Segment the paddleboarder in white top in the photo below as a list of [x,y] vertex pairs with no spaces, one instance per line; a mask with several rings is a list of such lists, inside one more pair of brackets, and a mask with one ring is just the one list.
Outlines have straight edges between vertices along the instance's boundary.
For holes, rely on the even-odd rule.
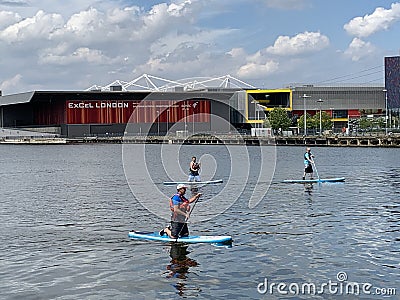
[[311,152],[311,150],[308,146],[304,155],[304,169],[303,178],[301,179],[305,180],[307,174],[310,174],[310,179],[313,179],[313,169],[312,165],[314,164],[314,159],[313,161],[314,156]]

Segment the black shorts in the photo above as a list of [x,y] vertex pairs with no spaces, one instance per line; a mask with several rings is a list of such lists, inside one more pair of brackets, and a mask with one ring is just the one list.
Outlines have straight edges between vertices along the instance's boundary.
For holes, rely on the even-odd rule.
[[188,228],[187,223],[183,223],[172,221],[171,222],[171,235],[175,237],[180,237],[189,236],[189,232]]
[[305,169],[305,173],[313,173],[313,169],[311,164],[310,164],[306,166]]

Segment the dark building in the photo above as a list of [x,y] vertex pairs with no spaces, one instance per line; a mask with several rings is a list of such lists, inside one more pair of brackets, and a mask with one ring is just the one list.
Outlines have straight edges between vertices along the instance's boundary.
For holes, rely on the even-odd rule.
[[400,109],[400,56],[396,56],[392,57],[385,57],[385,87],[387,91],[387,107],[390,111],[390,109]]
[[343,128],[347,128],[350,121],[367,115],[376,117],[384,115],[385,103],[385,94],[383,86],[322,86],[304,85],[306,86],[293,87],[293,115],[298,117],[304,115],[304,108],[310,116],[316,114],[320,110],[324,111],[330,115],[334,124],[333,131],[339,131]]
[[0,97],[0,110],[1,114],[0,123],[1,127],[40,130],[69,137],[78,137],[100,135],[121,135],[126,134],[126,125],[129,124],[129,134],[165,134],[172,129],[176,131],[185,131],[189,133],[202,132],[231,132],[236,124],[244,124],[243,117],[236,109],[237,101],[236,90],[230,90],[191,92],[152,92],[148,91],[128,92],[122,92],[115,88],[114,91],[37,91]]

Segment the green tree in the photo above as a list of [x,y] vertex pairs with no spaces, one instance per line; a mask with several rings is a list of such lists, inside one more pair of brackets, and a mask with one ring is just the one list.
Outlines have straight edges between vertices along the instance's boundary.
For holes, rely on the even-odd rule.
[[373,124],[371,120],[365,117],[361,117],[363,118],[360,118],[359,122],[359,126],[360,128],[365,130],[366,129],[371,129]]
[[290,126],[291,124],[291,120],[288,115],[287,111],[283,108],[282,108],[277,107],[270,111],[267,119],[264,123],[265,128],[266,127],[271,127],[275,132],[279,129],[283,130],[287,130]]
[[[324,111],[322,111],[321,116],[321,124],[322,130],[332,129],[332,124],[331,117],[329,114]],[[319,130],[320,126],[320,114],[319,112],[313,116],[312,119],[312,128],[315,128]],[[307,121],[308,123],[308,118]]]
[[[313,119],[309,114],[307,114],[306,121],[307,128],[314,128],[314,124]],[[301,129],[305,128],[304,127],[304,115],[302,115],[298,120],[298,127]]]
[[383,128],[385,128],[385,119],[382,117],[378,117],[380,118],[375,119],[373,123],[374,127],[376,127],[380,129]]

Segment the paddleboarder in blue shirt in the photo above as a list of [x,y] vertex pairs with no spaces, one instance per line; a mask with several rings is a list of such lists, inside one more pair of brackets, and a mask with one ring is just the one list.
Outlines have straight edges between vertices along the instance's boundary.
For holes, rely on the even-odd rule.
[[200,163],[198,163],[196,162],[196,158],[197,157],[193,156],[191,162],[190,161],[189,176],[188,181],[190,182],[194,181],[199,182],[201,181],[199,174],[200,167]]
[[310,179],[313,179],[313,169],[312,165],[314,164],[314,159],[313,161],[314,156],[311,152],[311,150],[308,146],[304,155],[304,169],[303,178],[301,179],[305,180],[307,174],[310,174]]
[[198,200],[202,193],[198,193],[194,195],[189,199],[184,196],[186,192],[187,186],[183,184],[178,184],[176,188],[177,188],[177,193],[171,197],[170,202],[170,208],[172,213],[171,218],[171,225],[164,229],[159,232],[162,237],[165,233],[171,238],[176,239],[180,237],[189,236],[189,231],[187,225],[187,221],[190,215],[190,204]]

